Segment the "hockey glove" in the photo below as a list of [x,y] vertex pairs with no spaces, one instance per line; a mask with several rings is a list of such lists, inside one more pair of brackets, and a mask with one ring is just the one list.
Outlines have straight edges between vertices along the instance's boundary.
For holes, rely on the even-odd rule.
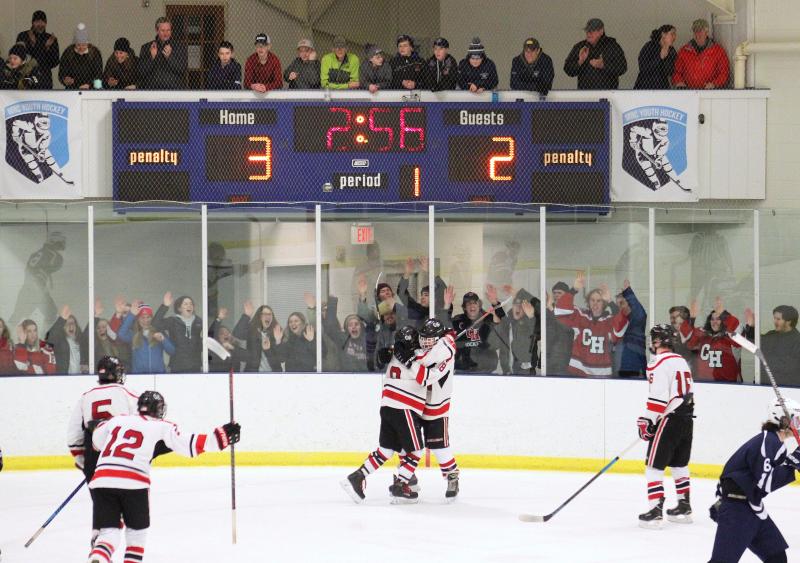
[[717,499],[716,502],[709,507],[709,515],[711,520],[717,523],[718,519],[718,514],[721,503],[721,499]]
[[228,446],[239,442],[241,426],[235,422],[229,422],[215,429],[214,432],[220,450],[224,450]]
[[391,361],[392,357],[392,352],[390,348],[380,348],[377,353],[377,358],[379,366],[385,366]]
[[637,421],[638,432],[640,439],[646,441],[650,441],[653,437],[655,433],[656,426],[649,418],[643,417],[639,417]]
[[394,357],[401,363],[407,367],[410,367],[412,363],[415,358],[415,354],[414,350],[402,345],[401,346],[399,343],[394,346]]

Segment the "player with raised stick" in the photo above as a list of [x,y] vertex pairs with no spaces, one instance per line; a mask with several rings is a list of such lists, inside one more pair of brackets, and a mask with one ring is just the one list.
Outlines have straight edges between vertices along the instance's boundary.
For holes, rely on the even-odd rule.
[[677,506],[666,511],[668,520],[680,523],[691,523],[689,462],[693,436],[694,400],[692,374],[689,365],[680,355],[674,352],[679,337],[671,324],[658,324],[650,330],[650,349],[652,356],[646,370],[649,386],[645,415],[638,418],[637,423],[640,438],[649,442],[647,452],[645,472],[650,510],[639,515],[639,525],[644,528],[661,528],[663,521],[664,490],[663,485],[664,470],[668,465],[671,469],[678,498]]
[[[378,469],[397,452],[403,452],[397,477],[389,488],[393,504],[418,503],[418,493],[412,490],[410,485],[425,446],[422,428],[422,415],[425,409],[427,397],[427,386],[436,382],[447,374],[436,369],[431,370],[416,360],[424,353],[418,350],[419,334],[413,326],[407,325],[396,332],[393,350],[383,349],[380,354],[392,354],[384,376],[380,411],[381,423],[379,435],[379,447],[371,453],[360,467],[341,482],[342,487],[355,502],[361,504],[365,499],[366,477]],[[454,349],[453,339],[449,337],[450,345]]]
[[[93,477],[98,453],[92,446],[92,434],[95,427],[101,422],[123,414],[138,414],[138,397],[124,386],[125,380],[125,367],[116,356],[104,356],[98,362],[97,367],[98,385],[83,394],[75,406],[68,424],[67,439],[70,452],[73,456],[76,467],[84,473],[87,483]],[[91,539],[92,545],[99,533],[99,528],[94,521]],[[89,489],[93,497],[93,490]]]
[[725,464],[717,487],[718,500],[710,509],[710,516],[718,525],[710,563],[738,562],[747,548],[765,563],[786,563],[788,544],[766,510],[763,500],[768,494],[795,481],[795,471],[800,471],[800,447],[789,453],[785,441],[790,438],[800,424],[800,405],[796,401],[779,397],[770,403],[766,422],[762,424],[761,431],[742,445]]
[[89,557],[89,563],[111,563],[119,538],[119,525],[121,517],[127,526],[124,561],[143,562],[145,541],[150,522],[149,505],[150,466],[153,458],[166,448],[186,457],[195,457],[206,451],[221,451],[240,440],[240,425],[232,421],[214,429],[210,434],[181,433],[176,425],[165,420],[166,406],[163,396],[156,391],[144,391],[137,401],[139,416],[119,415],[98,425],[92,437],[93,446],[100,452],[95,472],[89,486],[94,492],[94,521],[100,528],[100,533]]

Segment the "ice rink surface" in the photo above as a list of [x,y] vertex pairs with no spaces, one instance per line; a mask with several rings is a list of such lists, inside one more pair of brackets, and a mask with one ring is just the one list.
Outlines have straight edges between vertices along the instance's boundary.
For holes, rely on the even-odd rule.
[[[355,505],[339,486],[349,468],[282,468],[245,467],[237,469],[238,545],[231,545],[229,468],[154,468],[151,495],[151,526],[144,560],[149,563],[298,562],[375,562],[421,560],[441,562],[674,562],[691,563],[708,561],[716,528],[706,515],[713,498],[715,481],[695,479],[691,484],[695,523],[690,525],[667,523],[661,531],[639,529],[636,516],[646,508],[643,475],[604,475],[547,524],[523,523],[517,519],[521,512],[548,514],[592,475],[581,473],[475,470],[462,470],[460,496],[455,504],[444,503],[445,484],[437,469],[420,470],[421,501],[418,505],[390,506],[387,489],[392,476],[386,468],[369,477],[366,504]],[[28,550],[22,546],[81,479],[76,471],[0,472],[0,546],[3,563],[50,563],[85,562],[88,551],[91,506],[87,490],[82,490]],[[786,487],[766,499],[767,508],[790,544],[789,561],[800,558],[800,487]],[[675,503],[671,479],[666,479],[667,507]],[[758,561],[748,553],[742,561]],[[118,550],[114,561],[123,560]]]

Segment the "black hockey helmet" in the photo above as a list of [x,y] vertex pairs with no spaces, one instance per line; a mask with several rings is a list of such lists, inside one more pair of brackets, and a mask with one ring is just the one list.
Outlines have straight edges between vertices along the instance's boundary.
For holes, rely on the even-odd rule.
[[445,328],[443,324],[439,319],[433,318],[428,318],[423,324],[419,332],[419,339],[420,345],[423,349],[428,350],[445,334]]
[[670,324],[662,323],[652,327],[650,331],[651,350],[656,350],[655,342],[658,341],[662,347],[666,347],[674,350],[678,341],[678,334],[674,327]]
[[115,383],[124,384],[126,372],[124,364],[115,356],[104,356],[98,361],[97,368],[98,379],[100,383]]
[[411,325],[406,325],[396,331],[394,339],[395,346],[399,345],[411,350],[416,349],[419,336],[419,334],[415,328]]
[[163,419],[166,413],[166,406],[164,398],[158,391],[145,391],[140,396],[138,400],[138,413],[148,415],[156,418]]

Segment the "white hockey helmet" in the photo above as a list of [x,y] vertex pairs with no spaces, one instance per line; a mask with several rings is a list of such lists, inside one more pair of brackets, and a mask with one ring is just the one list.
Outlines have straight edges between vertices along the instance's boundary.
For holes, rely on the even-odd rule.
[[[778,398],[776,398],[771,401],[769,406],[767,422],[775,424],[784,429],[788,428],[790,423],[796,428],[800,427],[800,403],[790,398],[784,398],[783,406]],[[789,413],[791,420],[787,420],[784,410],[784,406]]]

